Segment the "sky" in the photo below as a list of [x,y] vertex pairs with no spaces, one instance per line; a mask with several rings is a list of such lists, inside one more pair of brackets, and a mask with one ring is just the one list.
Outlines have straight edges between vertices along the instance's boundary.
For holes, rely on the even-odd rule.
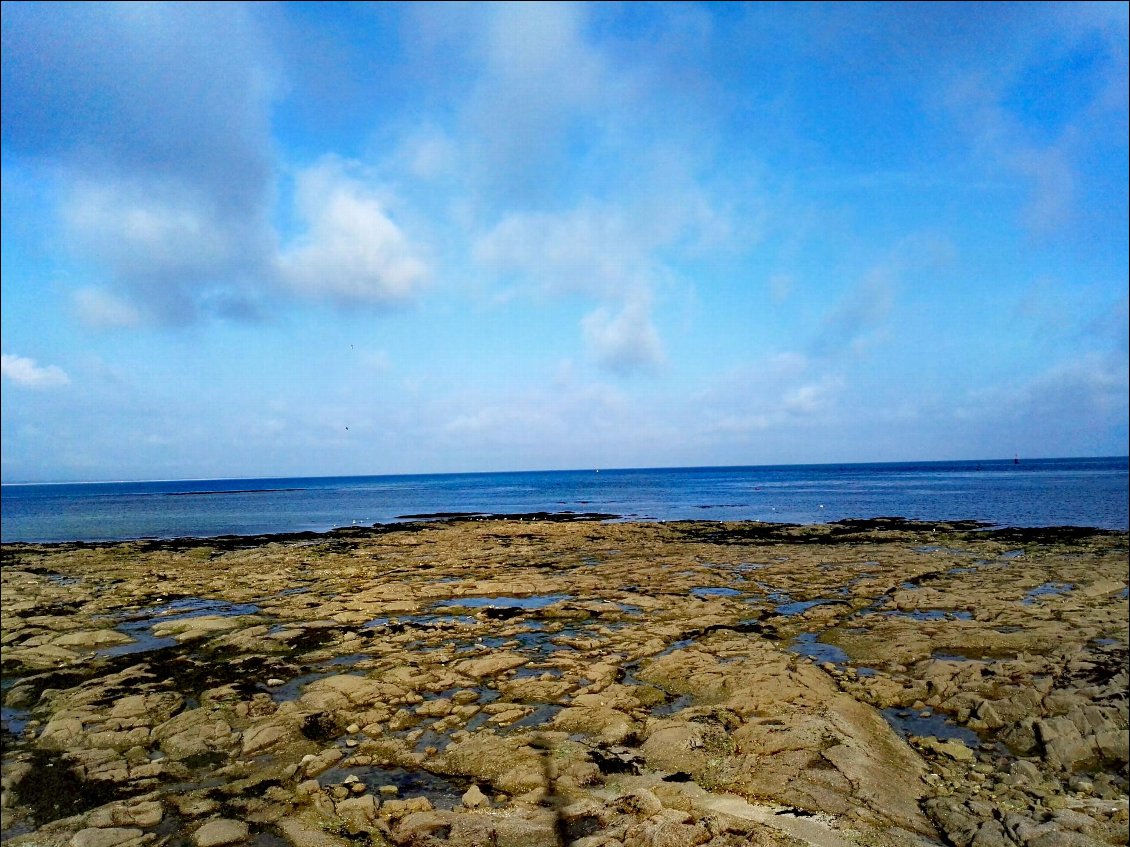
[[1128,451],[1128,4],[1122,3],[578,4],[81,4],[4,2],[2,28],[2,477],[4,482],[390,474],[539,469],[785,464],[1126,455]]

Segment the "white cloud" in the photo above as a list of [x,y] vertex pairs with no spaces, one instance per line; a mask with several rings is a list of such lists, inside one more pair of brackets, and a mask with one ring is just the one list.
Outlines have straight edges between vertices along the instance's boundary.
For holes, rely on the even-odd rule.
[[74,292],[72,299],[74,307],[80,320],[87,325],[97,329],[106,329],[136,326],[141,322],[141,315],[133,305],[110,293],[100,289],[85,288]]
[[62,386],[70,383],[70,378],[61,368],[55,365],[40,366],[34,359],[14,355],[4,354],[0,358],[0,369],[4,378],[9,380],[19,386],[34,389],[44,389]]
[[810,416],[826,410],[830,401],[842,385],[842,380],[832,377],[827,377],[817,382],[803,384],[787,390],[781,399],[781,409],[789,415],[797,415]]
[[715,378],[707,388],[692,398],[696,424],[706,439],[720,434],[730,436],[799,426],[826,425],[844,411],[839,406],[846,384],[842,374],[826,371],[823,362],[795,352],[782,352]]
[[417,294],[427,280],[429,270],[419,251],[389,215],[384,202],[374,189],[349,174],[341,161],[331,157],[298,174],[296,202],[299,213],[308,225],[307,233],[281,253],[278,264],[282,280],[299,293],[349,303],[391,304],[405,301]]
[[477,261],[501,272],[517,274],[553,293],[581,293],[598,297],[620,297],[653,269],[649,253],[656,245],[648,236],[644,222],[631,220],[624,210],[615,206],[588,202],[561,213],[525,212],[509,214],[476,241],[472,254]]
[[642,367],[648,367],[660,364],[664,358],[658,333],[651,320],[649,303],[644,295],[636,295],[628,300],[618,312],[614,313],[606,307],[600,307],[583,318],[581,324],[584,337],[589,349],[599,363],[615,371],[626,372]]
[[[205,313],[230,312],[233,304],[243,303],[247,309],[257,293],[258,273],[270,251],[271,237],[255,212],[247,211],[254,217],[234,216],[216,206],[208,195],[161,179],[145,178],[129,180],[79,181],[66,198],[62,213],[74,248],[106,268],[122,293],[102,292],[100,317],[125,326],[137,321],[126,310],[170,323],[190,322]],[[98,310],[92,294],[78,292],[79,304]]]
[[[270,249],[271,235],[267,220],[273,170],[268,118],[270,61],[253,7],[242,4],[208,4],[198,8],[158,2],[154,4],[81,4],[44,11],[34,6],[5,9],[5,147],[29,162],[44,163],[58,175],[67,245],[78,258],[102,266],[114,295],[128,299],[141,317],[182,324],[208,313],[248,312],[253,297],[247,286]],[[128,324],[103,310],[98,320]],[[99,311],[86,295],[91,315]]]
[[568,151],[570,128],[609,96],[614,80],[608,79],[601,54],[586,42],[582,30],[588,12],[583,6],[551,3],[507,3],[491,6],[479,34],[484,70],[466,103],[463,122],[469,132],[476,178],[487,191],[520,203],[552,194]]

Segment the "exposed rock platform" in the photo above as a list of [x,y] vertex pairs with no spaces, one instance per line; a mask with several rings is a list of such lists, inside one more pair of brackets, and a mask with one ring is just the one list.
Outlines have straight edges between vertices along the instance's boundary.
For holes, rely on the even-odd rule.
[[302,535],[3,547],[3,837],[8,844],[52,847],[442,845],[664,847],[960,845],[1038,847],[1127,843],[1127,533],[1072,528],[994,529],[974,522],[922,523],[892,518],[808,526],[708,522],[622,523],[603,515],[443,516],[428,520]]

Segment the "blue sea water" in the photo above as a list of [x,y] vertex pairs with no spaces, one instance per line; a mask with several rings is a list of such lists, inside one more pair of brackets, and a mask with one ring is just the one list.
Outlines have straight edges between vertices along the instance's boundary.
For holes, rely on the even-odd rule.
[[1,487],[2,541],[92,541],[292,532],[395,521],[409,515],[448,512],[500,513],[559,512],[603,512],[634,520],[754,520],[814,524],[846,518],[893,516],[924,520],[973,519],[1003,526],[1084,526],[1126,530],[1128,526],[1128,458],[1103,458],[907,463],[556,471],[389,476],[17,485]]

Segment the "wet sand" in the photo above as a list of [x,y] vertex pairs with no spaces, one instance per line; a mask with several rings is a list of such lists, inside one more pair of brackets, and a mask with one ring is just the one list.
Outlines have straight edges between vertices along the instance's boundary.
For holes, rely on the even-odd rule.
[[452,517],[313,535],[3,547],[3,837],[13,845],[401,845],[712,845],[1101,845],[1127,841],[1127,533],[1079,529],[992,530],[971,522],[929,524],[883,519],[805,527],[749,523],[619,523],[592,516],[538,516],[519,519]]

